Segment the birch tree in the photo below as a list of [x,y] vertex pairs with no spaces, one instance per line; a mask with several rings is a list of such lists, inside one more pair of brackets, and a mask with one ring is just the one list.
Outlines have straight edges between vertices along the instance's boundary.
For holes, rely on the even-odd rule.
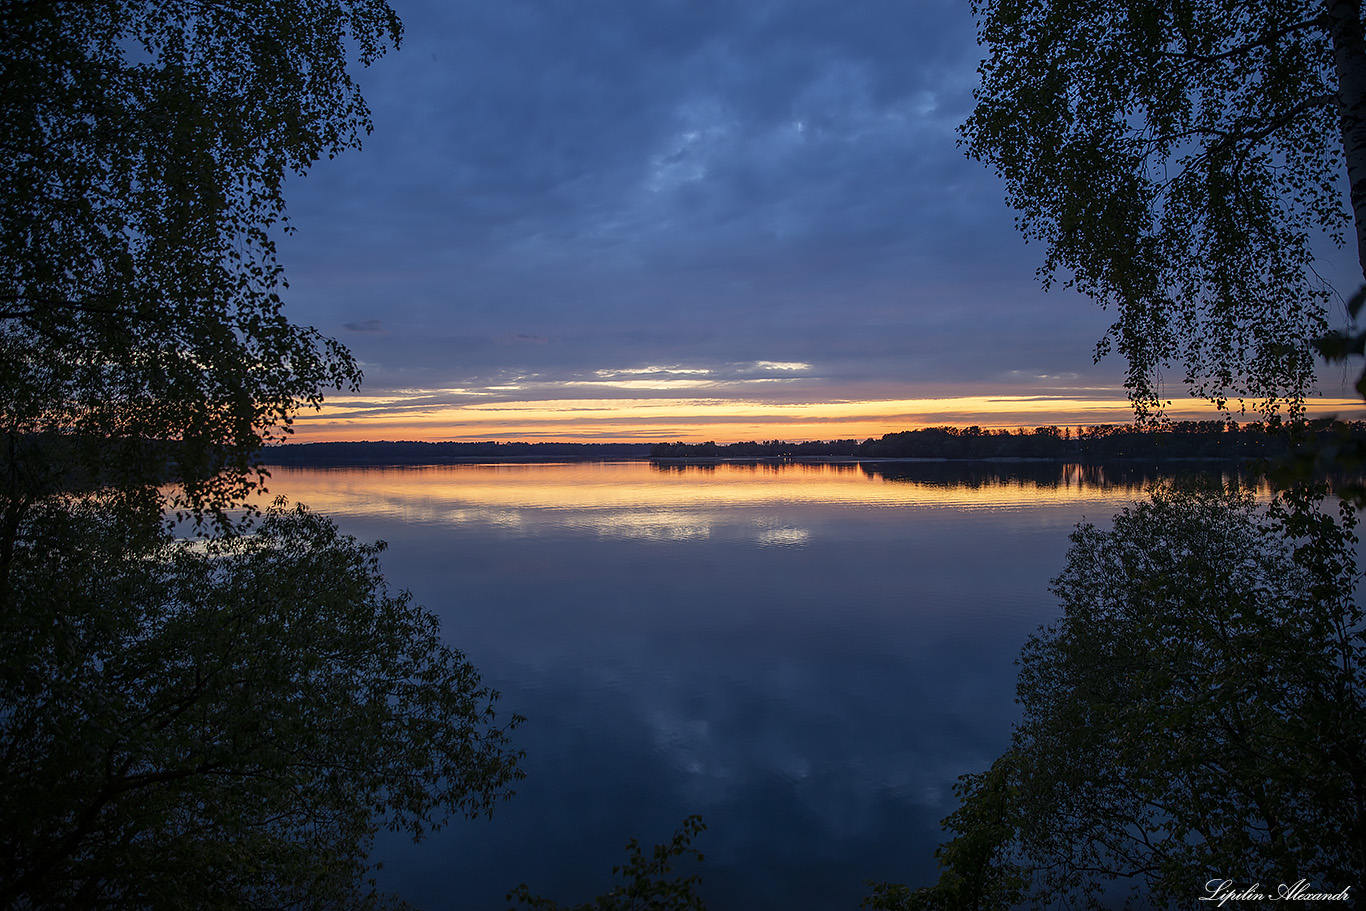
[[23,908],[369,908],[387,904],[369,880],[371,838],[385,824],[418,838],[453,815],[489,813],[520,775],[495,698],[463,656],[442,641],[436,619],[383,579],[376,546],[360,544],[310,512],[274,510],[249,534],[223,534],[194,546],[172,538],[165,520],[178,510],[215,521],[220,531],[243,531],[231,514],[260,485],[260,447],[287,434],[295,414],[321,402],[325,388],[358,384],[361,372],[345,348],[285,316],[274,239],[287,226],[282,185],[318,160],[358,146],[370,123],[354,72],[399,42],[400,20],[383,0],[9,0],[0,3],[0,794],[0,906]]
[[273,238],[288,227],[282,190],[285,178],[360,143],[371,124],[354,72],[398,42],[402,25],[383,0],[297,0],[275,3],[174,0],[23,0],[0,3],[0,481],[4,507],[0,571],[26,503],[82,477],[135,496],[172,489],[177,506],[225,519],[227,507],[240,504],[257,484],[256,452],[287,432],[297,410],[319,405],[324,388],[355,385],[362,375],[345,347],[287,319],[280,294],[284,281]]
[[1366,56],[1361,5],[1353,0],[1139,0],[1133,3],[986,0],[975,4],[985,56],[975,110],[961,130],[970,155],[992,165],[1003,179],[1022,233],[1045,246],[1041,279],[1074,288],[1117,314],[1096,356],[1117,348],[1128,364],[1126,386],[1139,419],[1157,419],[1171,402],[1167,371],[1194,395],[1226,408],[1299,416],[1315,377],[1315,341],[1329,335],[1332,295],[1352,296],[1364,275],[1354,273],[1334,289],[1322,276],[1316,256],[1326,243],[1354,246],[1366,275]]

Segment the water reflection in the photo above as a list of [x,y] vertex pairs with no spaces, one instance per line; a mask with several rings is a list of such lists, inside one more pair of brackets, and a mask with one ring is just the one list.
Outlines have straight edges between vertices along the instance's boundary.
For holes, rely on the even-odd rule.
[[1036,491],[1053,490],[1080,492],[1105,490],[1129,498],[1141,496],[1144,490],[1154,484],[1184,477],[1213,477],[1265,490],[1265,482],[1248,468],[1223,464],[1198,462],[1157,464],[1149,462],[1132,462],[1097,464],[1037,462],[992,463],[991,462],[861,463],[860,468],[870,475],[893,481],[944,488],[963,488],[978,490],[1005,487],[1014,487]]
[[385,573],[441,616],[445,634],[528,721],[517,733],[529,778],[492,820],[457,823],[417,849],[396,840],[382,841],[383,883],[427,909],[502,908],[504,893],[520,881],[564,901],[581,900],[606,889],[627,837],[662,841],[689,812],[706,816],[704,891],[713,909],[857,908],[865,878],[927,879],[955,777],[984,767],[1004,746],[1014,714],[1012,662],[1027,634],[1056,613],[1046,585],[1062,565],[1069,529],[1083,517],[1103,523],[1149,479],[1140,468],[1122,475],[1037,464],[961,466],[939,463],[692,465],[603,464],[275,469],[271,489],[336,516],[348,533],[389,541]]
[[[373,514],[426,524],[481,523],[517,528],[534,512],[537,522],[557,522],[554,512],[576,516],[573,521],[608,535],[625,526],[639,526],[647,537],[657,527],[693,528],[698,520],[729,509],[802,504],[875,508],[973,504],[986,507],[1075,501],[1079,495],[1096,502],[1122,503],[1163,476],[1152,466],[1093,466],[1017,463],[998,465],[977,463],[743,464],[604,463],[428,466],[376,468],[272,469],[271,491],[286,489],[323,511]],[[680,503],[691,507],[685,515],[679,513]]]

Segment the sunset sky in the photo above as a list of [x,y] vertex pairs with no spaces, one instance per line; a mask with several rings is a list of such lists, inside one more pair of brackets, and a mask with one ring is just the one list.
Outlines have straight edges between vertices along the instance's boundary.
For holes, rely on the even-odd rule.
[[[568,440],[704,440],[861,438],[927,424],[1025,426],[1128,421],[1120,360],[1091,361],[1111,316],[1071,291],[1042,292],[1034,274],[1044,251],[1019,239],[999,181],[957,147],[956,128],[970,110],[979,54],[968,4],[954,0],[896,2],[612,0],[393,0],[406,28],[403,48],[360,74],[376,126],[364,149],[326,162],[285,187],[295,234],[281,243],[290,315],[347,343],[366,371],[362,393],[334,392],[322,414],[301,417],[295,439]],[[1351,256],[1330,251],[1322,274],[1352,285]],[[1176,369],[1167,387],[1181,416],[1212,413],[1187,402]],[[1344,398],[1342,370],[1323,370],[1322,393]]]

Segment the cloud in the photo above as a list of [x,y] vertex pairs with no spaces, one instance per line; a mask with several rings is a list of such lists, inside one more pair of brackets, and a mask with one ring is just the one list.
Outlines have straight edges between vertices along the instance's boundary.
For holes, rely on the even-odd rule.
[[751,365],[752,369],[760,371],[795,372],[806,372],[812,370],[812,365],[800,362],[786,362],[758,361]]
[[609,378],[640,376],[665,375],[706,375],[712,373],[712,369],[704,367],[688,367],[677,365],[670,366],[654,365],[647,366],[615,369],[601,369],[594,371],[595,375],[602,378]]
[[[614,278],[626,269],[689,271],[695,281],[856,271],[890,245],[909,256],[916,245],[950,248],[943,235],[985,199],[1000,209],[996,189],[974,201],[973,165],[955,147],[953,127],[970,106],[976,56],[969,14],[954,2],[677,4],[669,2],[555,4],[510,0],[504,3],[410,3],[406,49],[381,63],[365,82],[378,126],[365,151],[319,168],[290,198],[339,215],[310,224],[360,254],[403,266],[409,281],[431,271],[456,280],[456,298],[476,298],[531,271]],[[583,305],[585,299],[570,286],[563,295],[522,296],[523,306],[538,309]],[[363,217],[368,244],[354,230]]]
[[[663,396],[686,390],[775,402],[1036,393],[1041,386],[1122,388],[1122,364],[1090,359],[1111,318],[1077,294],[1040,292],[1033,275],[1041,252],[1019,241],[998,180],[957,146],[956,126],[970,111],[979,55],[970,9],[957,0],[792,0],[763,2],[409,0],[404,48],[360,75],[376,124],[363,149],[324,163],[286,188],[294,234],[280,239],[291,318],[308,325],[340,325],[365,371],[367,393],[461,389],[470,397]],[[353,315],[376,312],[385,318],[344,322]]]

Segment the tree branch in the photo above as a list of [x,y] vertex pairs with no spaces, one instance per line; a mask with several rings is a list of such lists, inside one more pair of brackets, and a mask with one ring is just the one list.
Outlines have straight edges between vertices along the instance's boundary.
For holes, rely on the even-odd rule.
[[1159,56],[1196,62],[1213,63],[1239,56],[1259,47],[1269,47],[1291,33],[1308,28],[1317,28],[1326,29],[1327,23],[1325,16],[1316,16],[1275,30],[1256,39],[1215,54],[1199,54],[1189,51],[1178,52],[1162,50],[1158,51]]
[[37,297],[21,294],[0,294],[0,301],[6,304],[19,306],[8,306],[0,310],[0,319],[17,319],[34,314],[40,306],[50,307],[109,316],[137,317],[137,311],[129,308],[103,307],[86,302],[66,298],[46,297]]

